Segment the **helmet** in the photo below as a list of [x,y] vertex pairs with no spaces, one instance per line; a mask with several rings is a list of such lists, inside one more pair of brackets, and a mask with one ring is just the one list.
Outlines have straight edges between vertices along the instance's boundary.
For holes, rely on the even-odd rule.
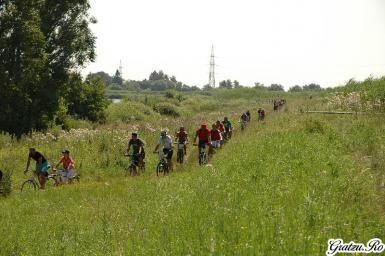
[[161,136],[163,137],[167,135],[167,131],[166,130],[162,130],[164,131],[161,131]]

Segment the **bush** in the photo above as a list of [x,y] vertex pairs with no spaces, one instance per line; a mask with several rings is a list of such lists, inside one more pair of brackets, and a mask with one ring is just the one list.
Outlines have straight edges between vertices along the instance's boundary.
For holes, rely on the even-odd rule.
[[174,117],[178,117],[181,115],[179,109],[178,111],[177,107],[171,104],[167,103],[160,103],[154,106],[154,111],[155,111],[161,114],[161,115],[165,115]]
[[123,102],[110,105],[107,110],[107,122],[118,122],[127,123],[134,120],[150,120],[148,119],[159,117],[159,114],[154,112],[152,108],[143,104],[139,102],[135,102],[124,100]]
[[0,176],[3,176],[1,177],[0,178],[0,196],[6,196],[10,194],[12,189],[11,183],[12,185],[12,178],[11,180],[12,174],[10,171],[6,171],[2,172],[0,170]]
[[325,129],[324,125],[321,121],[313,119],[308,119],[305,123],[305,130],[309,133],[324,133]]

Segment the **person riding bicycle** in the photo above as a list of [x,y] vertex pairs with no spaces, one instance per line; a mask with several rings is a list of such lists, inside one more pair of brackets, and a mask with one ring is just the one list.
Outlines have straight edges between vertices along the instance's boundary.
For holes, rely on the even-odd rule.
[[220,148],[222,137],[221,133],[218,128],[217,124],[216,123],[212,125],[211,134],[211,143],[213,148]]
[[62,164],[64,169],[64,177],[65,177],[71,182],[75,175],[75,169],[74,171],[75,166],[75,162],[73,160],[70,156],[70,152],[68,149],[64,149],[62,152],[63,156],[56,165],[55,168],[58,168],[60,164]]
[[247,121],[250,122],[251,118],[251,114],[249,110],[247,110],[246,113],[247,117]]
[[227,137],[227,139],[231,138],[232,134],[232,124],[229,120],[228,117],[224,117],[224,121],[222,122],[225,130],[225,137]]
[[276,111],[278,110],[279,104],[277,100],[274,100],[273,105],[273,110]]
[[35,160],[36,162],[36,168],[34,173],[37,175],[40,184],[40,188],[44,190],[45,189],[45,185],[48,175],[48,171],[50,167],[46,158],[39,152],[34,148],[30,148],[29,151],[26,169],[24,172],[25,175],[28,172],[30,164],[31,159]]
[[166,130],[165,130],[161,132],[161,135],[155,148],[154,153],[157,153],[160,146],[162,145],[163,147],[163,152],[166,157],[169,167],[170,170],[174,169],[173,168],[172,160],[173,152],[173,140],[171,136],[169,135],[168,134]]
[[265,110],[261,108],[259,108],[258,111],[258,119],[259,121],[263,121],[265,117]]
[[133,161],[134,165],[138,167],[139,163],[143,162],[145,157],[144,143],[139,137],[138,139],[138,135],[135,131],[134,133],[133,131],[132,136],[128,143],[128,147],[126,151],[126,154],[129,155],[132,147],[132,151]]
[[[202,123],[199,129],[196,130],[196,132],[194,140],[194,145],[196,142],[197,138],[199,138],[198,147],[198,153],[200,153],[200,149],[203,149],[207,146],[205,145],[209,145],[209,152],[212,151],[211,140],[211,131],[208,129],[206,124]],[[199,155],[198,156],[199,158]]]
[[180,127],[180,128],[179,132],[176,133],[176,137],[175,138],[178,142],[178,144],[183,144],[184,146],[184,153],[186,156],[187,152],[187,148],[186,145],[188,141],[188,136],[187,132],[186,132],[184,127]]

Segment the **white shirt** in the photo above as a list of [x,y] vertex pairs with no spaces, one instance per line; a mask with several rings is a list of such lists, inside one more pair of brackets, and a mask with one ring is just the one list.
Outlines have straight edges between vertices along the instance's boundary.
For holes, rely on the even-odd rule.
[[163,147],[167,149],[171,149],[173,144],[173,141],[171,136],[167,135],[164,137],[161,136],[158,141],[158,144],[163,145]]

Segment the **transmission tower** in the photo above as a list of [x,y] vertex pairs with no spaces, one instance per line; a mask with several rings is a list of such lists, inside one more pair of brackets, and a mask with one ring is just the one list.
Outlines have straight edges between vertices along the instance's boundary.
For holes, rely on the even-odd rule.
[[213,88],[215,88],[215,59],[214,50],[214,46],[212,45],[211,55],[210,60],[210,65],[209,82],[209,86]]

